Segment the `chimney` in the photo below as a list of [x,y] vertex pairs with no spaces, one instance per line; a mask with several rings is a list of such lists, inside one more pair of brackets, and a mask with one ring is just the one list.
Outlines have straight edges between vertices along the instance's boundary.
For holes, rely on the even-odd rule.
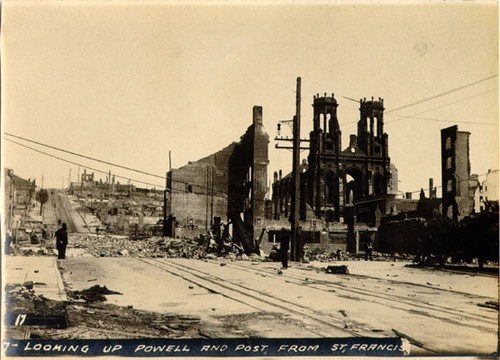
[[256,125],[263,125],[262,112],[262,106],[257,106],[256,104],[253,108],[253,124]]
[[434,189],[433,182],[433,178],[429,178],[429,198],[431,199],[435,197],[434,191],[432,190]]

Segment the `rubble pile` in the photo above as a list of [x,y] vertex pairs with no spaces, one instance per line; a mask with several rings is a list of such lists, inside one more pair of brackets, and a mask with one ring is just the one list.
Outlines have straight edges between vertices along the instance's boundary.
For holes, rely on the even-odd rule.
[[[4,336],[11,338],[24,339],[97,339],[120,338],[195,338],[201,336],[200,327],[201,318],[191,316],[163,314],[137,310],[130,307],[122,307],[95,301],[83,302],[72,300],[65,302],[50,300],[34,293],[32,281],[24,284],[6,284],[5,289],[5,312],[3,328]],[[90,294],[117,293],[98,286],[81,291],[79,295],[85,294],[91,296]],[[208,333],[208,329],[203,329],[205,325],[201,325],[202,330]]]
[[132,240],[126,237],[120,236],[103,235],[98,237],[86,235],[75,235],[70,240],[70,247],[79,248],[83,248],[89,253],[97,257],[178,257],[202,259],[206,257],[205,249],[206,245],[201,244],[194,240],[183,240],[168,238],[154,237],[138,240]]
[[70,291],[69,296],[74,299],[82,299],[87,302],[91,302],[104,301],[107,299],[104,295],[111,294],[117,294],[121,295],[121,293],[114,291],[110,290],[105,286],[102,287],[98,285],[92,287],[81,291]]
[[[357,254],[346,252],[338,251],[322,250],[318,248],[314,249],[305,251],[305,259],[312,261],[328,262],[333,261],[361,260],[364,260],[365,256],[364,251]],[[406,262],[414,260],[414,256],[412,255],[394,253],[396,254],[384,254],[379,252],[373,251],[372,253],[372,257],[374,261],[399,261]]]
[[5,287],[5,304],[4,327],[6,336],[22,338],[30,338],[29,334],[36,329],[64,329],[67,325],[67,320],[66,307],[64,303],[47,299],[42,296],[36,294],[33,289],[34,285],[41,285],[41,283],[35,283],[28,281],[23,284],[7,284]]
[[34,285],[33,281],[29,281],[22,284],[5,284],[5,293],[7,309],[14,310],[17,304],[23,302],[23,299],[28,300],[33,300],[37,298],[33,289]]

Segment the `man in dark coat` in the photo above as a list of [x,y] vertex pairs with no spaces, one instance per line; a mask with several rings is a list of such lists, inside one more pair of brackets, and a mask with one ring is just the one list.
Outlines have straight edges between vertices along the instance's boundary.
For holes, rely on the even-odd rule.
[[372,237],[370,234],[370,236],[366,238],[365,245],[365,260],[366,262],[369,258],[371,262],[373,260],[372,255]]
[[65,259],[66,248],[68,243],[68,240],[67,227],[65,223],[63,223],[61,228],[57,230],[55,234],[56,236],[56,245],[58,252],[58,259]]

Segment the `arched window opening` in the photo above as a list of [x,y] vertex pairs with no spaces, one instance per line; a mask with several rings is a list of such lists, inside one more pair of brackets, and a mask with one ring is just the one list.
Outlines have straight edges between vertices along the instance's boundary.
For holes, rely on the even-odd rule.
[[331,133],[334,131],[332,122],[331,121],[331,113],[327,113],[326,118],[327,128],[328,126],[328,132]]
[[325,115],[322,113],[320,113],[319,116],[319,128],[320,130],[325,131],[324,127]]
[[350,168],[346,173],[346,203],[352,203],[358,199],[364,196],[363,191],[363,176],[360,170],[356,168]]
[[328,203],[334,203],[335,197],[335,177],[333,172],[329,170],[326,174],[325,178],[326,192],[326,198]]
[[377,174],[376,176],[375,174],[373,185],[373,191],[374,195],[378,196],[384,194],[383,183],[383,178],[381,174]]

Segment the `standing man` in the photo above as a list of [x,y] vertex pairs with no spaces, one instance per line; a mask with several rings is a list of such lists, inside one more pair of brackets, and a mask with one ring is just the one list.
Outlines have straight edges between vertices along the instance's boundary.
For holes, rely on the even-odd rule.
[[68,243],[68,240],[67,227],[65,223],[62,223],[62,227],[56,231],[55,236],[56,234],[56,245],[58,252],[58,259],[65,259],[66,248]]
[[280,251],[280,256],[282,264],[282,269],[287,269],[288,265],[288,260],[289,240],[289,235],[287,231],[282,230],[281,234]]
[[370,261],[372,261],[372,235],[370,235],[366,238],[365,247],[365,261],[367,261],[369,257]]

